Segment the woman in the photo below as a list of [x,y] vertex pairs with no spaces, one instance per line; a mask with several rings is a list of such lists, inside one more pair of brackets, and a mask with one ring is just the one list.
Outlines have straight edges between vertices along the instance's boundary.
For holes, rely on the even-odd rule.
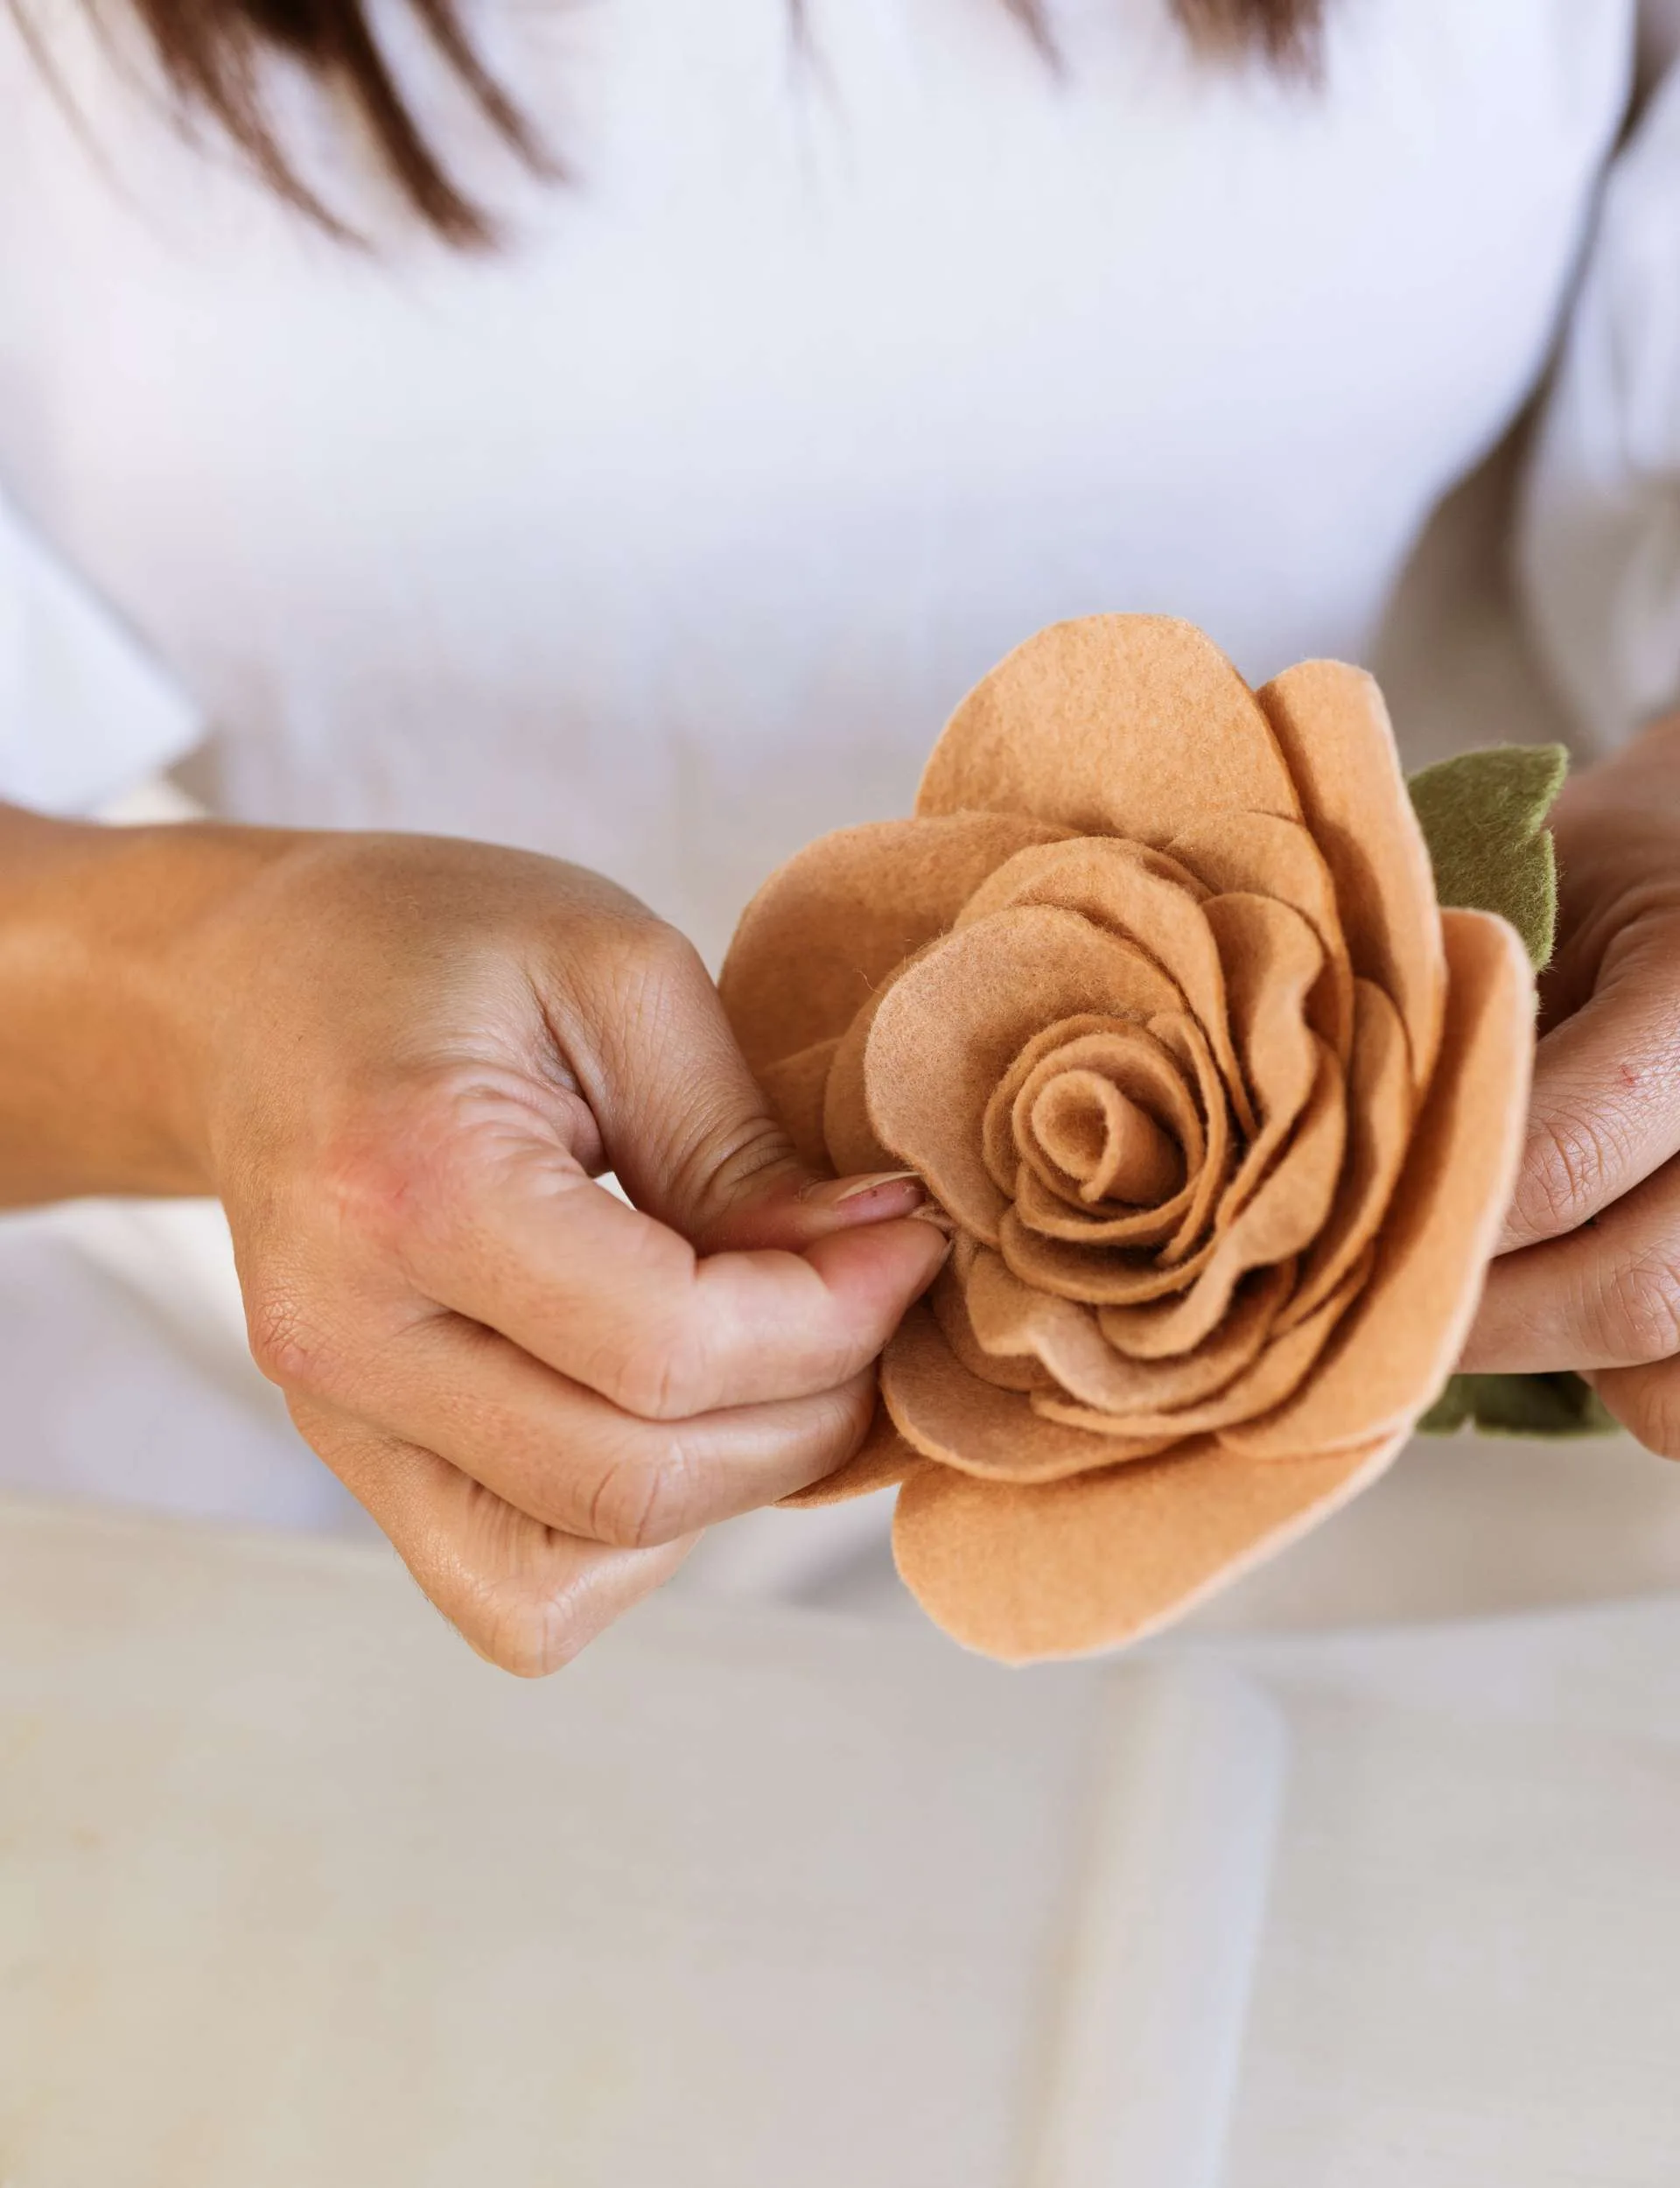
[[[302,1430],[476,1648],[515,1671],[548,1670],[676,1567],[696,1529],[822,1476],[863,1432],[873,1357],[944,1251],[911,1178],[815,1184],[800,1172],[733,1048],[704,968],[756,880],[809,835],[905,806],[933,730],[972,677],[1040,622],[1103,607],[1171,609],[1203,623],[1255,677],[1302,655],[1365,653],[1429,508],[1507,432],[1545,369],[1634,84],[1635,13],[1623,0],[1328,0],[1322,24],[1307,0],[951,1],[486,11],[471,45],[438,0],[366,21],[357,1],[143,0],[134,22],[20,17],[3,65],[0,477],[14,498],[15,688],[1,742],[0,1201],[215,1192],[233,1225],[255,1352]],[[1680,1456],[1680,731],[1651,732],[1579,777],[1563,824],[1566,921],[1523,1182],[1470,1356],[1480,1367],[1585,1367],[1637,1436]],[[1606,744],[1680,691],[1650,557],[1680,452],[1661,431],[1662,218],[1676,91],[1657,92],[1616,178],[1522,538],[1543,638]],[[67,819],[188,748],[222,825],[114,832]],[[610,1165],[635,1210],[589,1181]]]

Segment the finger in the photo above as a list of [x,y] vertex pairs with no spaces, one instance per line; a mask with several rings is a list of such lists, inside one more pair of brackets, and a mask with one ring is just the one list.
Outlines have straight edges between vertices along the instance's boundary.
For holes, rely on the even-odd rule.
[[1680,1359],[1665,1360],[1600,1373],[1592,1378],[1595,1389],[1609,1411],[1642,1444],[1659,1456],[1680,1461]]
[[562,1046],[598,1128],[610,1163],[633,1203],[705,1252],[774,1245],[794,1250],[844,1224],[911,1212],[923,1196],[906,1175],[872,1207],[838,1189],[826,1194],[799,1159],[739,1052],[713,982],[694,949],[673,929],[650,923],[617,928],[569,971],[553,1009],[562,1019]]
[[1544,1037],[1537,1048],[1527,1141],[1500,1250],[1506,1252],[1571,1231],[1625,1195],[1680,1151],[1680,984],[1675,978],[1675,957],[1680,939],[1671,921],[1629,927],[1606,956],[1590,999]]
[[1671,1163],[1582,1229],[1498,1259],[1490,1268],[1488,1286],[1460,1365],[1472,1372],[1586,1371],[1634,1365],[1664,1358],[1680,1350],[1680,1163]]
[[739,1406],[803,1398],[848,1382],[877,1357],[910,1302],[932,1281],[949,1244],[934,1225],[911,1219],[856,1226],[819,1239],[802,1255],[774,1250],[698,1255],[674,1230],[633,1209],[534,1144],[500,1153],[491,1166],[473,1153],[420,1204],[410,1203],[392,1242],[409,1280],[427,1298],[499,1331],[546,1364],[645,1420],[670,1420]]
[[670,1577],[691,1546],[691,1538],[651,1549],[619,1549],[582,1540],[534,1520],[427,1450],[378,1432],[314,1399],[288,1399],[298,1428],[378,1523],[426,1595],[480,1656],[518,1676],[540,1677],[565,1665],[619,1615]]
[[710,1413],[670,1424],[642,1420],[548,1369],[493,1329],[443,1313],[423,1318],[373,1353],[361,1356],[316,1396],[398,1438],[435,1453],[527,1515],[570,1534],[624,1547],[653,1547],[792,1493],[826,1476],[852,1455],[871,1422],[876,1378],[866,1369],[839,1387],[804,1399]]

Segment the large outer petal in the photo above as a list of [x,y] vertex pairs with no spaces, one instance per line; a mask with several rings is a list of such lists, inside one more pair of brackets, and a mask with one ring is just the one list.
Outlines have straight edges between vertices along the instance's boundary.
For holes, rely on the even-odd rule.
[[1026,642],[981,681],[956,710],[929,761],[917,799],[917,813],[934,816],[969,810],[1022,813],[1080,833],[1117,836],[1158,845],[1209,810],[1260,811],[1299,818],[1298,799],[1265,715],[1233,666],[1204,635],[1187,623],[1160,616],[1104,615],[1052,626]]
[[1059,831],[1020,815],[970,812],[940,819],[887,821],[837,831],[809,845],[768,878],[743,914],[720,978],[719,989],[737,1039],[753,1070],[842,1032],[882,979],[928,941],[950,926],[972,892],[999,865],[1025,847],[1056,839]]
[[1357,1445],[1393,1428],[1406,1429],[1432,1400],[1453,1364],[1471,1322],[1516,1175],[1522,1146],[1534,1041],[1532,972],[1520,939],[1507,923],[1482,912],[1450,910],[1441,914],[1450,977],[1446,1020],[1435,1072],[1383,1224],[1371,1277],[1314,1374],[1294,1399],[1264,1419],[1222,1433],[1228,1448],[1256,1459],[1279,1461]]
[[892,1540],[900,1576],[934,1622],[962,1645],[1012,1664],[1087,1654],[1140,1638],[1180,1616],[1208,1595],[1293,1541],[1379,1476],[1404,1440],[1404,1430],[1357,1449],[1280,1464],[1245,1462],[1203,1440],[1169,1454],[1052,1483],[1024,1486],[970,1479],[935,1465],[906,1481],[898,1502]]
[[1258,693],[1290,767],[1309,828],[1331,871],[1354,971],[1382,987],[1397,1005],[1407,1036],[1417,1087],[1426,1085],[1439,1038],[1446,974],[1429,855],[1404,781],[1386,707],[1375,680],[1362,670],[1335,662],[1312,660],[1285,671]]

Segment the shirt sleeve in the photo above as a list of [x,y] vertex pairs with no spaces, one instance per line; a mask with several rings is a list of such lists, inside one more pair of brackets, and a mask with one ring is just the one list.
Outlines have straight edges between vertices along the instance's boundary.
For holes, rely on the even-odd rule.
[[1587,748],[1618,743],[1654,716],[1680,704],[1680,63],[1660,81],[1609,173],[1555,378],[1544,403],[1519,511],[1516,547],[1519,593],[1533,640]]
[[197,706],[106,605],[52,554],[0,495],[0,798],[60,816],[91,813],[176,761],[200,740],[206,728]]

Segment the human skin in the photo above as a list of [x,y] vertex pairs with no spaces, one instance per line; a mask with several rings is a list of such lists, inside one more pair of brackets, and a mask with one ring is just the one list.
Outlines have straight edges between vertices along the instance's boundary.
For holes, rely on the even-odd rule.
[[1651,1450],[1680,1457],[1680,714],[1656,724],[1614,756],[1571,782],[1553,817],[1560,874],[1560,947],[1543,985],[1544,1013],[1527,1143],[1517,1190],[1464,1363],[1472,1371],[1577,1369],[1587,1372],[1610,1410]]
[[[691,948],[629,896],[592,874],[538,857],[452,840],[193,827],[113,831],[60,824],[0,806],[0,1204],[24,1205],[85,1194],[217,1194],[228,1209],[256,1362],[282,1389],[299,1429],[382,1525],[429,1595],[482,1655],[523,1674],[551,1671],[675,1568],[701,1527],[804,1486],[850,1455],[872,1412],[874,1357],[947,1251],[914,1180],[815,1182],[799,1166],[738,1054],[710,981]],[[611,1166],[635,1208],[592,1181]]]

